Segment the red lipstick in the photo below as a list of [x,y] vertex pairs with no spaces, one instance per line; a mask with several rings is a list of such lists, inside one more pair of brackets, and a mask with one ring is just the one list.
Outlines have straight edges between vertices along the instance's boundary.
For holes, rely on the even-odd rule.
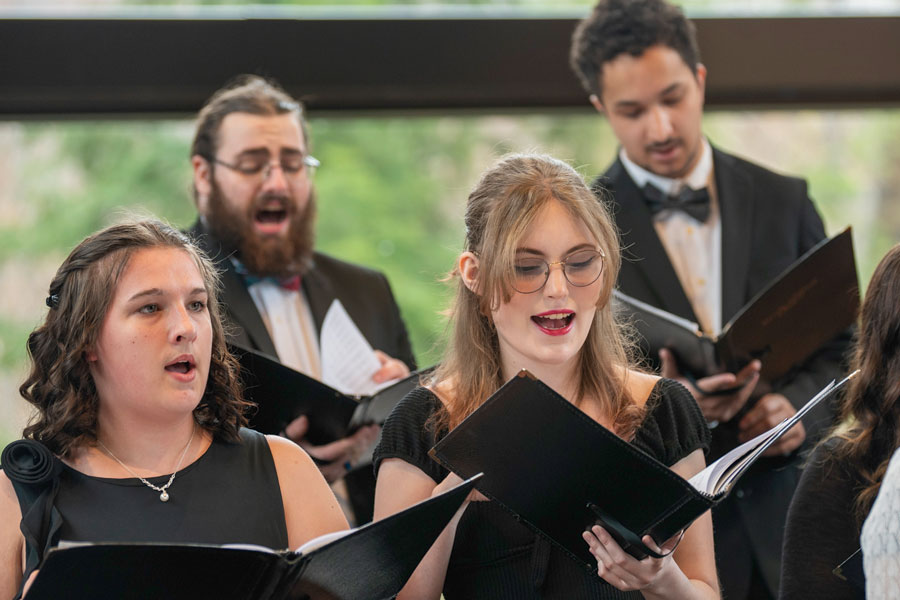
[[574,311],[566,309],[557,309],[548,311],[532,316],[531,319],[542,332],[548,335],[555,336],[565,335],[571,330],[575,315]]

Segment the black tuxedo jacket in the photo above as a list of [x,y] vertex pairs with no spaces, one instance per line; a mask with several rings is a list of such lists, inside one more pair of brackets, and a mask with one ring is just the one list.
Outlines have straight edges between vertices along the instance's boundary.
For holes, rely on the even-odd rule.
[[[333,300],[338,298],[372,347],[406,363],[411,369],[415,369],[415,362],[407,332],[387,279],[379,272],[342,261],[321,253],[314,253],[312,267],[301,279],[302,289],[309,303],[317,331],[321,332],[322,323]],[[236,272],[233,264],[216,239],[197,222],[189,232],[214,262],[219,270],[223,288],[221,301],[230,327],[228,333],[229,341],[277,357],[274,344],[241,275]]]
[[[751,298],[825,236],[823,224],[812,203],[804,180],[778,174],[713,148],[714,175],[722,228],[722,318],[725,323]],[[594,184],[595,194],[606,199],[619,230],[623,252],[618,287],[628,295],[696,322],[696,317],[652,222],[652,218],[640,191],[618,159]],[[762,459],[741,481],[723,511],[715,511],[717,556],[739,555],[748,551],[737,546],[749,542],[773,595],[777,594],[782,533],[786,511],[797,479],[796,469],[790,467],[797,453],[789,459]],[[828,382],[844,373],[843,357],[850,339],[847,333],[821,349],[804,364],[773,384],[773,391],[783,394],[798,408]],[[714,429],[710,460],[737,445],[737,419]],[[807,432],[807,446],[819,430],[831,424],[831,407],[823,406],[804,420]],[[724,588],[728,594],[729,565],[719,564]],[[746,534],[728,542],[734,527],[740,527]],[[720,516],[729,513],[741,523],[723,523]]]

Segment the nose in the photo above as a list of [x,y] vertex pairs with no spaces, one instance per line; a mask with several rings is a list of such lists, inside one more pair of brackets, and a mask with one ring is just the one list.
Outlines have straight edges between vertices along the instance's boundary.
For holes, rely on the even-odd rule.
[[284,192],[287,188],[287,179],[280,163],[274,162],[269,164],[263,172],[263,191],[268,192]]
[[667,140],[673,136],[673,129],[671,117],[667,108],[660,106],[655,106],[648,112],[649,116],[649,133],[651,142],[661,142]]
[[568,295],[568,282],[565,277],[563,264],[558,263],[549,264],[549,272],[547,281],[544,287],[544,294],[548,297],[556,298],[560,297],[564,297]]
[[186,307],[182,306],[173,311],[173,314],[170,335],[172,343],[193,342],[197,337],[197,326],[192,316],[189,312]]

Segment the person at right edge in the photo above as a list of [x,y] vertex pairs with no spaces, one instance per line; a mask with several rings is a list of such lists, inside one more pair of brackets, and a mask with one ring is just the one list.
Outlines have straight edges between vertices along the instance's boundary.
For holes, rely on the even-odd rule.
[[[900,513],[889,498],[898,496],[890,481],[892,457],[900,446],[900,280],[900,245],[895,245],[878,264],[871,278],[861,307],[851,369],[860,371],[849,383],[841,403],[839,423],[816,447],[808,459],[788,512],[785,530],[780,600],[804,600],[808,598],[826,598],[830,600],[885,599],[900,597],[900,553]],[[865,584],[861,586],[854,563],[866,566]],[[862,556],[848,560],[862,546]],[[834,574],[837,565],[841,565],[840,575]],[[891,505],[891,510],[885,510],[884,503]]]
[[[700,324],[705,333],[715,334],[740,308],[809,249],[826,237],[823,224],[807,193],[806,181],[777,174],[713,147],[701,131],[707,69],[700,62],[694,28],[679,8],[660,0],[601,0],[574,31],[570,61],[597,110],[605,115],[621,146],[619,156],[594,186],[612,191],[612,212],[621,235],[623,259],[617,287],[630,296]],[[713,510],[716,556],[723,596],[730,599],[776,597],[779,588],[782,536],[788,507],[799,476],[799,451],[832,422],[832,408],[823,405],[781,438],[741,480],[730,496]],[[656,349],[662,376],[682,381],[692,391],[713,432],[709,461],[787,418],[832,379],[843,373],[843,357],[851,336],[842,334],[777,382],[759,382],[760,361],[753,361],[738,373],[722,373],[688,382],[667,349]],[[707,393],[738,388],[729,394]]]

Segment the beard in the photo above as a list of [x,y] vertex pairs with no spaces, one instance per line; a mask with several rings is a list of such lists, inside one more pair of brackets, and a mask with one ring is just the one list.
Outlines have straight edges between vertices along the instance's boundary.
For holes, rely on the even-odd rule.
[[[304,209],[300,211],[289,197],[279,194],[266,194],[258,197],[243,211],[228,201],[224,192],[213,178],[206,217],[206,223],[210,231],[227,253],[234,253],[251,274],[261,277],[273,277],[281,279],[304,274],[312,263],[316,206],[315,189],[311,185],[308,200]],[[255,218],[263,206],[271,206],[274,201],[279,201],[288,221],[287,236],[261,236],[254,228]]]

